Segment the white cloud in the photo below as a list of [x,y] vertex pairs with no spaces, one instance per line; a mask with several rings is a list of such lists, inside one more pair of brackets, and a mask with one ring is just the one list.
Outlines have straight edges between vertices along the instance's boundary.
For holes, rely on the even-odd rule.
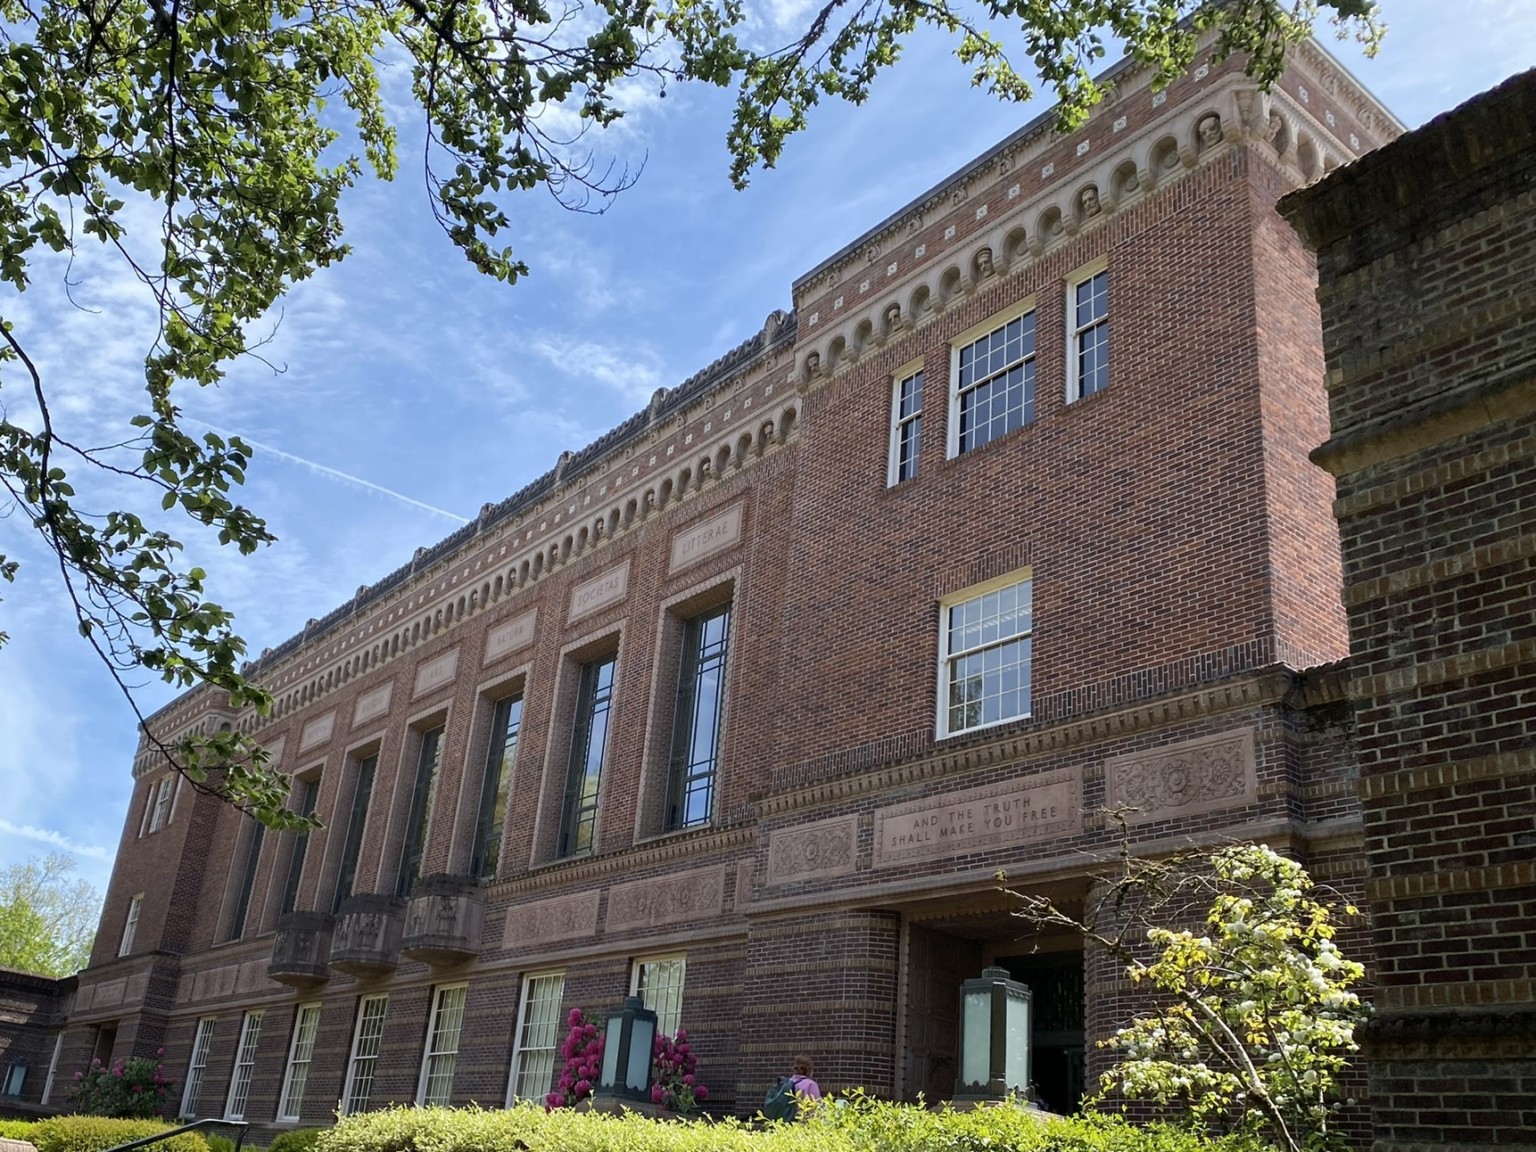
[[62,833],[55,830],[19,824],[0,817],[0,832],[30,840],[77,855],[97,860],[110,861],[113,857],[112,850],[102,846],[89,844],[78,844]]

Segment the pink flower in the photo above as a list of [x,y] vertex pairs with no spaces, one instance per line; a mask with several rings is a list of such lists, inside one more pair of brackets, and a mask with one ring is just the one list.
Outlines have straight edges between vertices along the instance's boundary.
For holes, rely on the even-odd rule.
[[578,1008],[573,1008],[568,1016],[568,1025],[573,1028],[578,1027],[583,1023],[582,1011]]
[[574,1084],[573,1088],[574,1092],[578,1098],[584,1097],[590,1093],[592,1086],[590,1081],[586,1079],[580,1079]]
[[702,1084],[697,1084],[694,1089],[694,1094],[697,1099],[702,1100],[708,1098],[708,1092],[707,1087]]
[[675,1038],[676,1041],[681,1042],[686,1041],[687,1037],[687,1033],[685,1029],[679,1028],[676,1033]]
[[683,1075],[683,1083],[688,1086],[693,1086],[695,1083],[695,1077],[692,1073]]
[[660,1084],[653,1084],[651,1091],[651,1098],[653,1103],[659,1105],[663,1103],[665,1095],[664,1087]]

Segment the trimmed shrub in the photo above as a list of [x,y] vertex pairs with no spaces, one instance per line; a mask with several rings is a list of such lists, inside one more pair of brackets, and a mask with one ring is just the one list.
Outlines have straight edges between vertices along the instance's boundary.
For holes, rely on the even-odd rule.
[[271,1141],[268,1152],[313,1152],[319,1140],[329,1130],[325,1128],[300,1128],[282,1132]]
[[1138,1125],[1113,1117],[1057,1118],[1034,1110],[1003,1105],[961,1112],[879,1102],[854,1094],[811,1110],[804,1123],[761,1125],[733,1119],[660,1122],[631,1112],[620,1116],[524,1104],[505,1111],[401,1107],[346,1117],[321,1135],[313,1152],[506,1152],[510,1149],[557,1149],[561,1152],[1259,1152],[1260,1144],[1238,1139],[1213,1140],[1178,1128]]
[[[169,1130],[176,1125],[156,1120],[137,1120],[78,1115],[52,1117],[35,1123],[28,1138],[40,1152],[101,1152],[127,1142]],[[208,1152],[208,1146],[200,1134],[194,1132],[183,1134],[153,1146],[155,1152]]]
[[0,1118],[0,1138],[4,1138],[24,1140],[30,1140],[30,1132],[35,1122],[28,1120]]

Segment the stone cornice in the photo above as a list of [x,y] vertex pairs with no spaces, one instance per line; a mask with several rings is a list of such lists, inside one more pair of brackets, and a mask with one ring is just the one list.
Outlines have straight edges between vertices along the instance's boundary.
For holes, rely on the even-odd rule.
[[755,842],[755,829],[748,824],[696,833],[682,833],[640,843],[631,848],[607,855],[552,863],[496,883],[487,891],[491,900],[498,901],[526,893],[539,893],[572,885],[626,875],[671,863],[700,863],[725,854],[752,847]]

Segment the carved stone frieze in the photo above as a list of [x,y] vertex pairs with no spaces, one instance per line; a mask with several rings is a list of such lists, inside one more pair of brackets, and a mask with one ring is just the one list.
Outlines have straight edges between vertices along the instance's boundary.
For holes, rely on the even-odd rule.
[[1137,824],[1216,811],[1253,803],[1257,794],[1254,730],[1247,728],[1105,760],[1106,804],[1110,810],[1124,809],[1127,823]]
[[674,572],[733,547],[740,541],[742,533],[742,504],[738,502],[717,515],[704,522],[679,533],[674,537],[668,571]]
[[723,910],[724,866],[719,866],[668,875],[616,886],[610,889],[605,929],[609,931],[674,924],[721,915]]
[[773,885],[848,874],[855,870],[858,820],[856,814],[801,826],[775,830],[770,836],[767,878],[767,884]]
[[630,561],[626,561],[597,576],[578,585],[572,590],[568,620],[574,621],[624,599],[627,593],[627,584]]
[[452,682],[456,674],[459,650],[456,648],[425,663],[417,670],[413,696],[420,696]]
[[300,741],[300,752],[306,751],[319,745],[330,739],[334,728],[335,714],[334,710],[308,722],[303,728]]
[[355,708],[353,722],[353,727],[387,713],[391,701],[393,682],[387,682],[359,696]]
[[597,931],[600,891],[595,889],[584,893],[510,907],[503,935],[502,947],[508,949],[592,937]]
[[484,663],[489,664],[526,647],[533,641],[536,618],[536,609],[523,613],[493,628],[487,635]]
[[1033,775],[976,789],[927,796],[922,799],[875,811],[875,866],[881,867],[1023,844],[1048,838],[1075,834],[1081,830],[1082,773],[1076,768]]

